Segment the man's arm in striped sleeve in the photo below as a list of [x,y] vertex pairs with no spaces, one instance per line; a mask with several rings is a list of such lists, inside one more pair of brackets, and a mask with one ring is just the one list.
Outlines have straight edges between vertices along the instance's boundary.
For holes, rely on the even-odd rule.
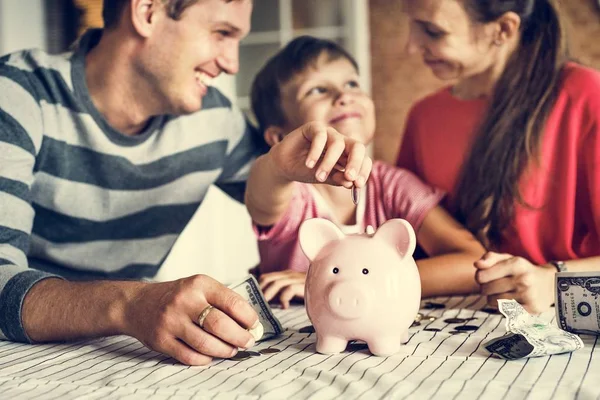
[[16,68],[0,65],[0,286],[0,338],[18,341],[29,341],[21,323],[21,310],[24,296],[35,283],[51,275],[28,268],[27,254],[34,213],[31,203],[31,189],[35,159],[40,146],[42,134],[42,121],[40,108],[33,92]]
[[53,275],[30,268],[27,257],[34,216],[31,194],[36,158],[41,148],[43,127],[42,113],[37,93],[31,82],[35,79],[31,73],[14,66],[5,57],[0,64],[0,339],[25,342],[60,340],[105,335],[121,332],[118,319],[119,313],[113,310],[122,310],[126,293],[132,293],[133,283],[120,285],[101,282],[84,285],[65,281]]

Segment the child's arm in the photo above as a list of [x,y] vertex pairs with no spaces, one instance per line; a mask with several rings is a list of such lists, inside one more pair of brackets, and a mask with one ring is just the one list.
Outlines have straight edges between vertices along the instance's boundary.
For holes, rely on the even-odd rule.
[[422,291],[422,297],[428,297],[446,295],[466,294],[479,292],[479,287],[475,280],[475,271],[474,262],[480,259],[485,252],[484,248],[467,229],[460,224],[446,211],[441,206],[437,206],[427,213],[417,233],[417,241],[430,257],[417,261],[421,277]]
[[[283,215],[287,208],[293,192],[293,181],[339,185],[349,188],[353,185],[359,188],[364,186],[371,170],[372,162],[366,154],[365,146],[355,140],[345,137],[333,129],[317,123],[309,123],[288,134],[282,141],[274,145],[269,152],[258,159],[253,166],[247,184],[245,199],[246,205],[254,222],[259,225],[270,226],[276,223]],[[336,163],[345,168],[344,173],[334,169]]]
[[287,209],[293,194],[293,181],[279,175],[277,167],[274,165],[270,152],[257,159],[252,168],[247,183],[245,198],[245,203],[249,213],[253,221],[256,225],[267,227],[273,225],[279,221]]

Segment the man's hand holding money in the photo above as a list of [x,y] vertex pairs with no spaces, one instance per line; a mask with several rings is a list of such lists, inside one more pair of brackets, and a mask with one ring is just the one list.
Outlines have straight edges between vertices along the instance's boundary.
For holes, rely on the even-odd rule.
[[128,300],[124,311],[123,332],[138,339],[148,347],[154,350],[168,355],[187,365],[205,365],[211,362],[213,357],[228,358],[236,354],[239,348],[248,348],[254,345],[255,339],[249,330],[259,325],[259,315],[244,297],[208,276],[197,275],[171,282],[157,283],[141,283],[133,297]]

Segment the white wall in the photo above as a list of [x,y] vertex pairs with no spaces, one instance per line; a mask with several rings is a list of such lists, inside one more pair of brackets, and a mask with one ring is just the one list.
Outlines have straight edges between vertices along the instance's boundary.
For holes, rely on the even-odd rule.
[[44,0],[0,0],[0,54],[4,54],[23,49],[30,48],[35,48],[46,49],[46,30],[44,8]]
[[162,281],[171,280],[196,274],[206,274],[224,283],[231,283],[240,280],[248,274],[248,270],[258,264],[259,258],[254,234],[251,228],[251,220],[244,206],[231,199],[216,187],[211,187],[203,203],[179,238],[155,279]]

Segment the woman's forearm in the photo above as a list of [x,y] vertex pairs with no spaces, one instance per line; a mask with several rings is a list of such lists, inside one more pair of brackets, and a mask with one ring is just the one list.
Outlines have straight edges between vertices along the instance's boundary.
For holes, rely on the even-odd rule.
[[476,267],[472,264],[481,257],[481,254],[467,253],[459,253],[451,253],[419,260],[417,262],[421,279],[422,293],[422,297],[427,297],[470,294],[479,292],[479,286],[475,280]]

